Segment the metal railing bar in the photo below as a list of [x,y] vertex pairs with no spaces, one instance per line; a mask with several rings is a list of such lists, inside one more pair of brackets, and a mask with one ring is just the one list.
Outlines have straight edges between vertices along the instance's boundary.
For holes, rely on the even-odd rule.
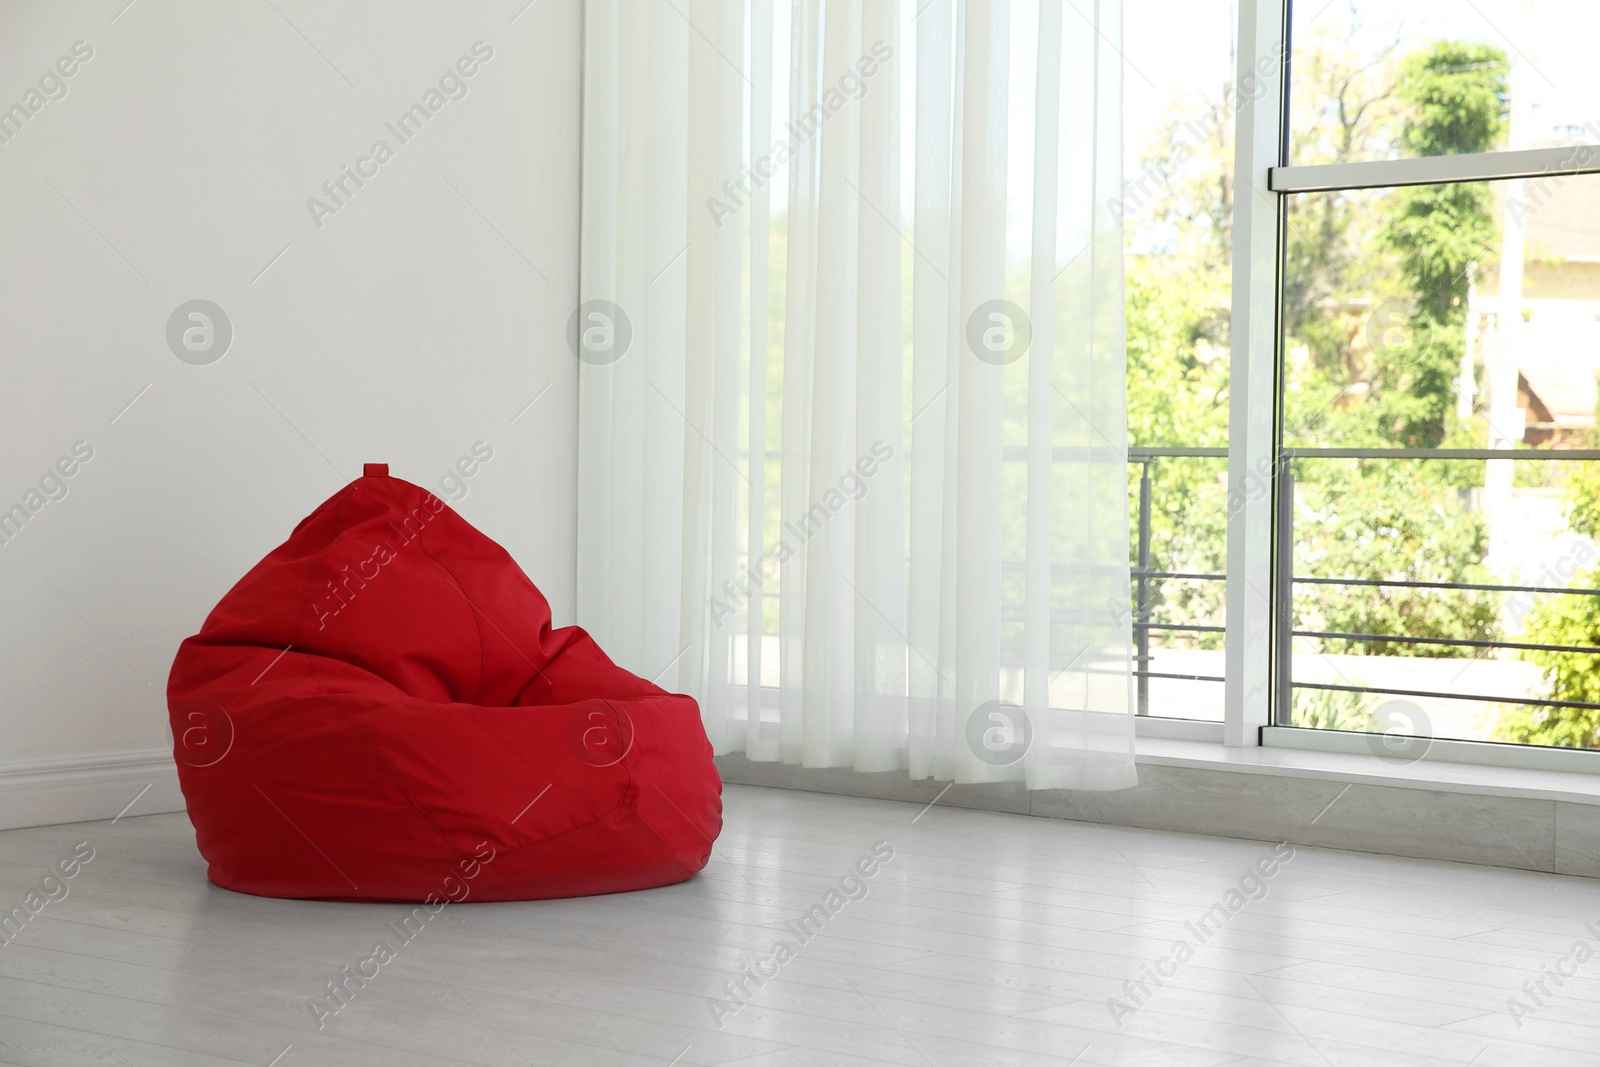
[[1484,461],[1488,460],[1545,461],[1585,461],[1600,460],[1600,450],[1586,449],[1557,450],[1553,449],[1402,449],[1369,448],[1283,448],[1280,454],[1285,459],[1395,459]]
[[[1141,573],[1133,581],[1140,613],[1148,622],[1150,611],[1149,578],[1142,572],[1149,571],[1151,562],[1153,488],[1150,463],[1146,462],[1142,465],[1139,489],[1137,544],[1137,568]],[[1149,626],[1135,627],[1136,660],[1142,664],[1150,660]],[[1148,678],[1141,675],[1136,682],[1136,712],[1141,715],[1148,714]]]
[[1225,683],[1226,679],[1219,676],[1175,674],[1159,672],[1138,671],[1134,672],[1149,678],[1203,682]]
[[1535,586],[1414,581],[1298,577],[1294,578],[1297,584],[1352,585],[1373,587],[1426,588],[1451,590],[1517,592],[1600,596],[1600,589],[1590,589],[1570,587]]
[[[1108,444],[1098,445],[1057,445],[1052,448],[1050,462],[1111,462],[1119,460],[1126,462],[1129,458],[1128,452]],[[1031,459],[1027,446],[1004,446],[1001,450],[1002,461],[1026,464]],[[910,450],[899,454],[906,458],[910,458]]]
[[[1098,456],[1123,456],[1130,462],[1140,462],[1156,458],[1227,458],[1229,451],[1226,447],[1148,446],[1130,446],[1124,452],[1109,445],[1093,446],[1057,446],[1052,451],[1052,459],[1080,459]],[[1011,461],[1024,461],[1028,458],[1026,448],[1021,446],[1008,446],[1003,449],[1004,458]],[[783,448],[766,448],[761,455],[766,461],[781,460],[784,455]],[[750,451],[747,447],[731,450],[729,454],[740,459],[749,459]],[[910,449],[901,449],[897,458],[910,459]]]
[[[1062,563],[1051,564],[1051,573],[1056,574],[1098,574],[1113,578],[1121,573],[1120,567],[1114,564],[1078,563]],[[1027,564],[1025,560],[1002,560],[1001,569],[1006,572],[1018,572],[1026,570]]]
[[1452,639],[1354,633],[1293,630],[1291,636],[1375,642],[1388,641],[1399,643],[1494,649],[1509,649],[1587,654],[1600,654],[1600,646],[1575,646],[1495,641],[1475,639]]
[[1168,624],[1136,621],[1131,624],[1136,628],[1142,628],[1148,630],[1194,632],[1210,632],[1221,633],[1225,632],[1225,626],[1205,625]]
[[[1070,662],[1065,666],[1053,666],[1048,669],[1061,674],[1101,676],[1119,679],[1124,679],[1137,672],[1117,668],[1111,669],[1091,668],[1086,666],[1081,662],[1075,664]],[[1025,670],[1025,665],[1021,660],[1011,659],[1001,659],[999,667],[1009,670]],[[1123,657],[1107,657],[1108,661],[1121,663]]]
[[1483,702],[1559,708],[1600,709],[1600,703],[1589,703],[1503,696],[1490,696],[1460,693],[1447,693],[1419,690],[1408,690],[1371,686],[1366,687],[1320,683],[1294,682],[1294,688],[1361,693],[1381,693],[1390,695],[1477,701]]
[[[1500,460],[1600,460],[1600,449],[1417,449],[1288,447],[1279,451],[1284,459],[1313,458]],[[1140,463],[1159,458],[1228,458],[1230,449],[1223,447],[1131,446],[1123,453],[1108,446],[1057,446],[1053,451],[1053,459],[1087,459],[1099,456],[1122,455],[1130,463]],[[1027,459],[1026,447],[1009,445],[1003,451],[1006,460],[1021,462]],[[764,454],[767,460],[782,459],[782,449],[771,449]],[[748,449],[732,453],[739,458],[748,458]],[[899,454],[901,458],[909,457],[909,450]]]
[[1226,575],[1207,574],[1176,572],[1142,571],[1138,568],[1132,568],[1130,572],[1134,577],[1143,577],[1151,579],[1173,579],[1192,580],[1225,581]]
[[[1372,579],[1306,577],[1297,575],[1294,580],[1297,585],[1305,584],[1389,588],[1405,588],[1563,595],[1600,596],[1600,589],[1573,587],[1535,586],[1502,584],[1460,583]],[[1143,574],[1146,579],[1226,581],[1226,575],[1211,575],[1191,573],[1150,571]],[[768,587],[763,594],[765,599],[775,600],[783,594]],[[1005,564],[1008,570],[1022,569],[1023,564]],[[1130,568],[1130,575],[1136,578],[1142,574],[1137,568]],[[1074,565],[1057,564],[1054,569],[1068,568]]]
[[1147,459],[1162,458],[1228,458],[1229,449],[1223,448],[1169,446],[1130,446],[1127,451],[1130,462],[1141,462]]

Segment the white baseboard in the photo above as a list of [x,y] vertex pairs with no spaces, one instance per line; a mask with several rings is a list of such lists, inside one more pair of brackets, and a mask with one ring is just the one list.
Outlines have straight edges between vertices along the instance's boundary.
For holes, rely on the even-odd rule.
[[170,748],[157,748],[121,753],[0,763],[0,830],[109,819],[123,815],[151,814],[186,810],[178,782],[176,768]]

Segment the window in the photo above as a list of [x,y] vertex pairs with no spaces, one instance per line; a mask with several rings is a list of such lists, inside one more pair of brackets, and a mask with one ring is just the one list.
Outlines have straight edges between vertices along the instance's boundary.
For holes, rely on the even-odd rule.
[[1254,59],[1262,91],[1241,106],[1237,237],[1233,337],[1235,377],[1230,496],[1238,502],[1229,551],[1229,740],[1297,745],[1370,751],[1397,759],[1536,760],[1535,748],[1600,749],[1600,431],[1596,425],[1600,341],[1600,145],[1583,109],[1600,95],[1600,76],[1582,50],[1580,22],[1600,15],[1532,0],[1256,3],[1241,7],[1241,54]]
[[[1600,93],[1600,76],[1588,46],[1600,31],[1600,8],[1551,0],[1301,0],[1292,5],[1289,37],[1292,47],[1288,162],[1297,165],[1451,155],[1510,147],[1513,134],[1521,148],[1546,139],[1600,138],[1589,126],[1598,118],[1592,103]],[[1459,110],[1440,107],[1434,116],[1455,121],[1432,124],[1424,137],[1407,139],[1404,127],[1418,118],[1419,96],[1430,84],[1466,94],[1455,98],[1468,106]],[[1511,65],[1519,69],[1515,95],[1497,94],[1493,75]],[[1498,95],[1508,109],[1473,108],[1473,96]],[[1528,129],[1513,131],[1490,117],[1496,109]],[[1475,130],[1461,123],[1467,117],[1480,122]],[[1478,138],[1491,142],[1486,148],[1473,145]]]
[[1125,191],[1118,206],[1124,223],[1127,266],[1130,546],[1138,712],[1145,716],[1221,722],[1224,716],[1229,341],[1232,259],[1231,222],[1235,84],[1233,3],[1229,0],[1200,0],[1179,6],[1160,0],[1132,0],[1125,12]]

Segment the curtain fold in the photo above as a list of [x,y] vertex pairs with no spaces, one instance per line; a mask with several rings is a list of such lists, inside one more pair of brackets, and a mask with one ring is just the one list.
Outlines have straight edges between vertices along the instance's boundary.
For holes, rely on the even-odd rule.
[[1117,0],[1012,4],[997,0],[751,0],[689,0],[679,5],[587,0],[580,303],[568,336],[580,361],[578,619],[628,668],[699,699],[715,749],[762,760],[976,782],[1024,780],[1029,788],[1113,789],[1134,785],[1121,228],[1110,206],[1121,190],[1121,14]]

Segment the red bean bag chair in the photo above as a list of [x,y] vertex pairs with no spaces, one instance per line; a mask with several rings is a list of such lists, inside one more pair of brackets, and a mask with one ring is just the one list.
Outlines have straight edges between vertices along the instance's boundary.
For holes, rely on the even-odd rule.
[[581,628],[552,629],[549,604],[506,552],[427,491],[369,464],[365,474],[321,505],[225,595],[197,634],[183,641],[169,677],[168,696],[180,782],[211,881],[225,888],[261,896],[386,901],[513,900],[637,890],[682,881],[704,868],[721,825],[720,782],[695,700],[660,689],[613,664]]

